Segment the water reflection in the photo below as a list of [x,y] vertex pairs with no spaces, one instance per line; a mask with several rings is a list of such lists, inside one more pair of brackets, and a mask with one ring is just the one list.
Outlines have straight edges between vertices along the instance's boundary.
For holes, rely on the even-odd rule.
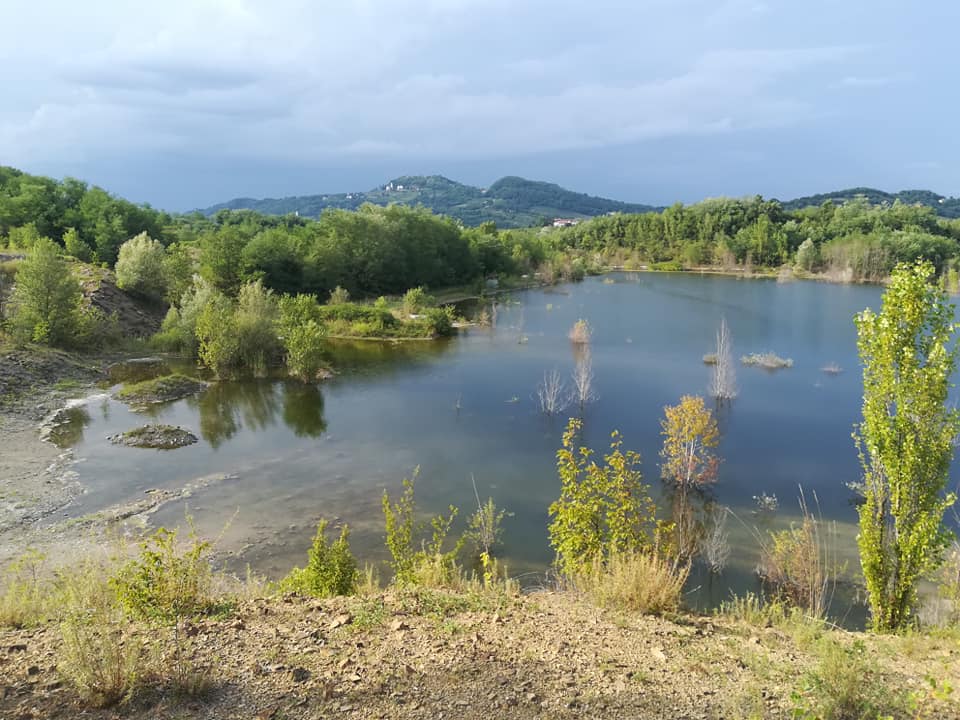
[[281,404],[278,391],[281,385],[267,380],[258,380],[239,383],[215,383],[199,396],[188,400],[199,411],[199,426],[201,435],[215,450],[245,427],[255,431],[263,430],[275,423]]
[[319,437],[326,429],[323,393],[317,385],[290,381],[257,380],[237,383],[215,383],[200,395],[186,401],[198,411],[200,435],[215,449],[244,429],[251,431],[262,431],[276,424],[279,419],[299,437]]
[[306,384],[295,382],[288,382],[285,387],[283,405],[283,421],[299,437],[318,437],[325,431],[327,426],[324,416],[324,402],[322,392],[316,384]]
[[51,422],[48,438],[56,446],[62,449],[73,446],[83,440],[85,427],[91,422],[91,416],[86,405],[77,405],[64,408],[58,411]]

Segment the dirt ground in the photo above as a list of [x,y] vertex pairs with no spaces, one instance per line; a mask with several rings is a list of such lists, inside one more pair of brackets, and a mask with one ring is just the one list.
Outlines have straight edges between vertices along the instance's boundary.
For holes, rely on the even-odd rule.
[[[763,629],[720,618],[690,616],[672,620],[601,610],[568,593],[540,592],[515,598],[495,608],[436,607],[428,600],[390,595],[326,601],[291,598],[248,601],[223,620],[201,622],[189,628],[192,663],[208,672],[211,688],[202,699],[179,699],[168,689],[148,684],[127,703],[111,710],[84,709],[57,673],[59,635],[54,627],[0,634],[0,718],[155,718],[165,720],[251,718],[279,720],[333,718],[687,718],[789,718],[796,701],[790,695],[816,661],[812,653],[816,640],[774,628]],[[868,638],[867,652],[871,676],[862,681],[920,690],[927,675],[960,685],[960,650],[956,641],[927,639],[911,645],[909,638]],[[916,717],[960,719],[958,705],[924,699]],[[830,640],[846,645],[856,642],[857,634],[826,630]],[[159,645],[166,631],[139,629]]]

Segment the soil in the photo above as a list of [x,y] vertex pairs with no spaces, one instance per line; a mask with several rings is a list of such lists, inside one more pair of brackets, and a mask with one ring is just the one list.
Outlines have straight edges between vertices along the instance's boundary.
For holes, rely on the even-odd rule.
[[198,438],[193,433],[178,426],[162,425],[144,425],[144,426],[112,436],[108,438],[112,443],[129,447],[168,450],[188,446],[198,442]]
[[118,400],[133,405],[145,405],[173,401],[199,393],[207,387],[207,383],[184,376],[175,374],[124,386],[115,396]]
[[147,491],[143,498],[109,507],[90,515],[67,519],[57,515],[84,491],[70,468],[74,458],[71,451],[58,448],[55,443],[58,427],[73,401],[100,392],[97,385],[107,379],[108,360],[78,356],[51,349],[32,347],[27,350],[0,348],[0,517],[0,568],[32,548],[66,563],[70,557],[80,557],[102,546],[107,534],[140,536],[145,528],[149,515],[168,503],[188,496],[198,489],[225,480],[228,476],[219,474],[198,478],[175,490]]
[[[57,672],[59,634],[55,627],[0,633],[0,716],[14,718],[151,718],[173,720],[252,718],[279,720],[334,718],[622,718],[636,719],[789,718],[797,700],[790,696],[816,662],[815,643],[774,628],[762,629],[722,618],[687,617],[677,620],[600,610],[573,594],[543,591],[510,600],[498,607],[476,608],[468,602],[435,603],[438,597],[385,594],[363,599],[307,600],[296,598],[261,599],[242,603],[230,617],[199,622],[186,628],[192,678],[205,676],[212,689],[202,698],[177,698],[170,687],[148,681],[125,705],[109,710],[87,710]],[[919,691],[923,718],[960,719],[959,706],[927,697],[922,690],[927,674],[954,685],[960,682],[960,651],[955,640],[926,639],[920,646],[904,638],[867,637],[865,652],[872,676],[863,681]],[[142,627],[135,631],[170,661],[173,631]],[[849,632],[825,631],[830,640],[850,648],[859,638]]]

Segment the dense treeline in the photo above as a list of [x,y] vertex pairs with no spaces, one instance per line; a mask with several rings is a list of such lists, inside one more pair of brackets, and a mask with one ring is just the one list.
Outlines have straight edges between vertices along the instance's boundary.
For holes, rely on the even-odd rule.
[[924,257],[932,261],[940,272],[955,265],[960,237],[960,221],[939,218],[931,208],[897,202],[889,206],[873,206],[864,198],[838,205],[831,202],[791,212],[784,210],[780,203],[756,197],[747,199],[712,199],[688,206],[677,204],[659,213],[605,216],[559,231],[564,246],[616,255],[627,249],[641,262],[668,263],[678,268],[704,265],[777,267],[788,264],[809,271],[824,271],[846,280],[880,280],[888,276],[896,263]]
[[[243,285],[255,282],[278,295],[308,294],[325,301],[338,286],[358,299],[403,293],[413,287],[432,288],[470,283],[491,276],[540,272],[546,280],[577,277],[594,268],[614,264],[676,268],[708,265],[737,268],[790,266],[847,280],[882,280],[897,262],[925,257],[955,282],[960,222],[938,217],[932,208],[896,202],[885,206],[871,205],[866,198],[788,211],[779,202],[758,197],[739,199],[718,198],[687,206],[678,203],[660,212],[605,215],[568,228],[498,229],[492,222],[468,229],[452,218],[435,215],[423,207],[362,205],[358,210],[328,209],[317,219],[265,215],[249,210],[223,210],[208,218],[199,213],[172,215],[133,204],[71,178],[59,182],[0,167],[0,245],[29,249],[42,237],[50,237],[67,255],[116,267],[120,287],[179,306],[198,275],[224,296],[236,299]],[[121,245],[134,238],[138,239],[121,253]]]

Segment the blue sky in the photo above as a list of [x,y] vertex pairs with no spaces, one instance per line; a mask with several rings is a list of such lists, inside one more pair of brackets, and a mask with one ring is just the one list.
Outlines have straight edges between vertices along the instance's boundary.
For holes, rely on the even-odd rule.
[[181,211],[240,196],[260,197],[369,189],[401,174],[440,174],[481,187],[504,175],[520,175],[599,195],[654,204],[757,193],[781,199],[862,184],[890,190],[921,187],[960,196],[956,30],[960,23],[960,2],[936,0],[915,3],[851,0],[656,0],[569,2],[530,0],[313,0],[173,0],[157,3],[0,0],[4,30],[0,58],[5,71],[0,103],[0,163],[57,177],[78,176],[131,199]]

